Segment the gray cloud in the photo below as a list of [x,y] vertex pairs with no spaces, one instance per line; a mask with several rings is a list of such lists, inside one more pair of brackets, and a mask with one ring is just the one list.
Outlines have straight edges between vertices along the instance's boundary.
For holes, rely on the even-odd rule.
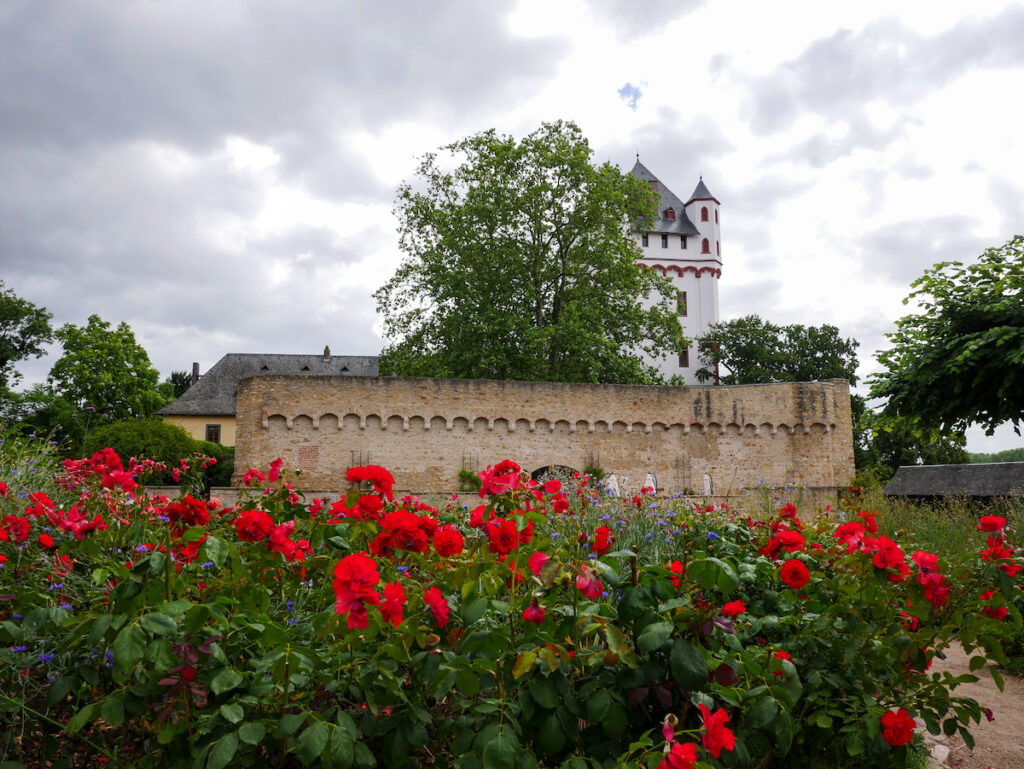
[[892,17],[876,21],[858,32],[842,30],[812,44],[798,56],[766,76],[750,78],[734,73],[735,78],[748,85],[751,95],[747,116],[755,133],[765,135],[789,128],[798,115],[811,111],[829,118],[846,119],[861,112],[866,104],[877,99],[902,110],[922,99],[933,90],[954,80],[972,69],[1018,66],[1024,62],[1024,7],[1017,5],[989,18],[970,18],[943,32],[932,36],[920,36]]
[[940,261],[969,260],[978,255],[988,244],[971,232],[978,222],[968,216],[961,215],[911,220],[891,224],[861,233],[857,250],[863,265],[875,273],[908,286],[914,280],[922,275],[925,269]]
[[610,25],[620,41],[629,41],[650,34],[655,27],[661,26],[691,13],[704,5],[704,0],[681,0],[677,2],[664,4],[639,3],[634,0],[604,0],[600,2],[587,4],[588,11],[600,22]]

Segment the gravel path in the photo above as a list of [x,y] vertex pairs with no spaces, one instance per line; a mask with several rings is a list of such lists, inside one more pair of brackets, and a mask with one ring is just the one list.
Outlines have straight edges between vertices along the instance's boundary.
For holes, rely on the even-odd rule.
[[[955,694],[974,698],[983,709],[990,708],[995,718],[989,723],[985,718],[970,730],[976,741],[975,751],[969,751],[959,736],[950,738],[942,737],[933,750],[933,755],[942,765],[959,769],[1024,769],[1024,681],[1004,675],[1005,687],[1001,693],[986,670],[977,672],[979,679],[977,683],[961,685],[954,690]],[[946,670],[957,675],[969,673],[968,657],[958,644],[946,650],[947,660],[934,660],[932,671]]]

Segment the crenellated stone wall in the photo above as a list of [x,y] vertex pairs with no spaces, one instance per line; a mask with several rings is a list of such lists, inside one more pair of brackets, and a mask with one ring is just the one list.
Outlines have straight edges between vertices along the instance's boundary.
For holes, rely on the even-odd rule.
[[854,472],[849,387],[845,380],[722,387],[658,387],[418,378],[259,376],[240,381],[237,401],[236,486],[247,467],[266,467],[275,457],[283,457],[285,467],[303,471],[295,484],[304,491],[341,488],[347,467],[369,463],[384,465],[395,475],[397,488],[417,493],[456,491],[460,469],[480,470],[509,457],[529,471],[556,466],[582,470],[590,464],[616,474],[624,492],[638,489],[649,471],[655,474],[660,491],[703,490],[705,472],[711,475],[716,497],[757,484],[779,487],[801,486],[825,495],[851,483]]

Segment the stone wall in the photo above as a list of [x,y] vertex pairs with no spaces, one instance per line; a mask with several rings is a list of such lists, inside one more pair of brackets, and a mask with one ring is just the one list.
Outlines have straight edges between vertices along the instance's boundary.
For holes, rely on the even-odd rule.
[[456,491],[460,469],[480,470],[509,457],[529,471],[558,466],[582,471],[588,464],[616,474],[623,492],[638,490],[647,473],[654,472],[660,492],[703,491],[704,473],[711,475],[716,496],[754,485],[803,487],[820,495],[850,484],[854,473],[849,387],[847,381],[685,388],[415,378],[260,376],[240,381],[237,404],[235,485],[248,467],[264,468],[278,456],[287,468],[302,470],[295,485],[302,490],[339,489],[348,466],[371,463],[385,466],[395,475],[397,488],[416,493]]

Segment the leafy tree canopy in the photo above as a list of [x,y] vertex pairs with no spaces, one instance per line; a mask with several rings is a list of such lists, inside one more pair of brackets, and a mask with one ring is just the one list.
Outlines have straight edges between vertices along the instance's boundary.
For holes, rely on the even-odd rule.
[[719,376],[721,384],[746,384],[789,381],[808,381],[842,378],[856,385],[857,349],[859,343],[851,338],[843,339],[833,325],[812,326],[794,325],[778,326],[754,314],[734,320],[710,325],[708,332],[697,340],[702,359],[707,364],[696,373],[700,382],[713,379],[715,367],[719,366]]
[[138,344],[130,327],[122,321],[115,330],[97,315],[91,315],[85,327],[65,324],[55,333],[63,346],[63,355],[52,367],[48,381],[56,393],[80,409],[92,408],[116,420],[148,416],[165,403],[158,390],[159,373],[152,366],[145,350]]
[[5,390],[19,378],[19,374],[13,369],[14,364],[30,357],[40,357],[45,354],[44,345],[53,341],[53,331],[50,325],[52,314],[28,301],[19,297],[0,280],[0,391]]
[[489,130],[443,147],[444,152],[461,162],[450,172],[434,153],[423,157],[413,182],[399,186],[396,204],[400,246],[407,256],[393,277],[374,294],[389,344],[382,353],[381,372],[415,376],[632,383],[661,381],[657,371],[644,363],[640,351],[660,355],[684,345],[670,281],[635,265],[641,254],[629,230],[654,215],[655,196],[647,184],[609,164],[592,166],[590,146],[574,123],[546,123],[521,141]]
[[887,399],[885,412],[912,420],[921,428],[962,429],[971,422],[984,426],[989,434],[1000,424],[1011,420],[1016,426],[1024,413],[1024,236],[1016,236],[1001,247],[985,250],[976,263],[944,262],[936,264],[911,285],[913,289],[905,301],[916,300],[921,312],[898,319],[896,332],[887,336],[893,346],[877,355],[885,370],[871,378],[871,396]]
[[855,462],[858,472],[868,472],[880,483],[886,483],[900,466],[924,464],[962,464],[972,461],[965,448],[967,442],[963,432],[950,431],[924,434],[904,418],[887,416],[863,407],[863,399],[854,395],[854,446]]

